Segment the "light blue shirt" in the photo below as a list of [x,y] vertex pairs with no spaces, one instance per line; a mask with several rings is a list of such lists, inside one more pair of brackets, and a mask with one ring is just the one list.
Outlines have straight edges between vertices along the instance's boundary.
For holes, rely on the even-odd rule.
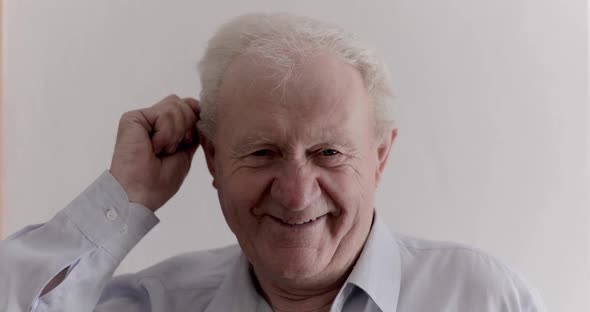
[[[256,290],[249,263],[237,245],[175,256],[138,273],[112,277],[114,271],[135,244],[159,222],[153,213],[139,204],[130,203],[123,189],[107,170],[70,204],[44,225],[29,226],[0,243],[0,311],[120,311],[124,312],[227,311],[272,311],[268,304]],[[451,312],[522,311],[544,311],[539,296],[518,273],[498,260],[478,250],[457,244],[427,241],[391,234],[376,212],[371,231],[360,256],[346,282],[334,300],[331,311],[358,312],[366,311],[417,312],[447,311]],[[55,289],[40,298],[40,293],[50,279],[69,265],[66,279]]]

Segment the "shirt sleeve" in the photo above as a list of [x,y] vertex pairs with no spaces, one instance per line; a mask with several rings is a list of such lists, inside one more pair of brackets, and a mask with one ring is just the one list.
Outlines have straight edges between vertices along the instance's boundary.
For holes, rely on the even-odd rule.
[[504,287],[504,295],[505,293],[503,304],[511,307],[508,311],[521,312],[547,312],[545,304],[538,290],[530,285],[530,283],[526,280],[522,274],[510,268],[507,268],[508,271],[509,281]]
[[[110,280],[115,270],[126,255],[160,220],[146,207],[136,203],[129,203],[127,195],[121,186],[109,172],[107,170],[66,207],[45,224],[29,226],[0,242],[0,311],[92,311],[98,300],[105,286]],[[64,269],[69,267],[66,278],[60,285],[40,298],[41,292],[50,280]]]

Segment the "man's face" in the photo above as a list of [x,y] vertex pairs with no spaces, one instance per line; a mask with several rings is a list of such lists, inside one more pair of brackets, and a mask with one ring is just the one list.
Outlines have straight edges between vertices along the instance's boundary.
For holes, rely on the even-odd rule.
[[303,64],[296,70],[283,88],[263,59],[246,56],[237,57],[226,70],[219,96],[215,139],[205,149],[225,218],[257,274],[274,279],[309,280],[343,275],[341,270],[350,266],[358,254],[371,227],[374,193],[390,144],[383,147],[375,132],[373,112],[360,72],[327,53],[303,60]]

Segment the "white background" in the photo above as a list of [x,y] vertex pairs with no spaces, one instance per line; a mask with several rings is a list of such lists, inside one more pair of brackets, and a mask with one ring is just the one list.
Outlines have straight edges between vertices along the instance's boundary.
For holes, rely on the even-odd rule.
[[[550,311],[590,311],[590,233],[589,214],[587,73],[588,67],[587,7],[584,0],[478,0],[288,1],[97,1],[63,0],[57,1],[5,0],[2,19],[5,43],[3,54],[4,112],[2,124],[5,141],[5,229],[8,234],[28,224],[42,222],[62,208],[109,166],[119,117],[124,111],[150,105],[170,93],[197,97],[200,87],[195,66],[209,37],[218,25],[234,15],[256,11],[287,11],[316,17],[338,24],[355,33],[381,51],[391,68],[399,105],[399,133],[382,186],[377,195],[378,208],[393,231],[434,239],[458,241],[474,245],[502,258],[523,272],[542,294]],[[124,262],[119,272],[135,271],[179,252],[213,247],[235,242],[221,215],[201,153],[197,153],[192,172],[177,196],[157,213],[163,222],[143,240]]]

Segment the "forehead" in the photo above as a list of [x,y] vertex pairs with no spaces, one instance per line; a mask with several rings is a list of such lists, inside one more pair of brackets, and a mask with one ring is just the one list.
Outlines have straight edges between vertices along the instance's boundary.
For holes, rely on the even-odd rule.
[[236,58],[227,69],[220,87],[217,118],[218,133],[223,132],[233,138],[258,136],[262,134],[271,135],[296,135],[302,137],[324,135],[332,136],[341,132],[357,131],[372,124],[372,110],[369,103],[367,91],[360,73],[352,66],[327,53],[323,53],[301,60],[296,68],[288,76],[278,75],[272,63],[259,57],[242,55]]

